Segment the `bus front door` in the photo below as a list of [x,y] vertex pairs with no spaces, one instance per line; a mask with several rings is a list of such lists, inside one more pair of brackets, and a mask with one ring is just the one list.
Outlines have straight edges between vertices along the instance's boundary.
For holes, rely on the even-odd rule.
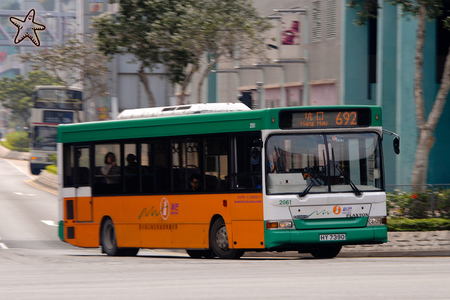
[[89,146],[76,146],[75,151],[75,199],[76,222],[93,222],[92,189],[90,183],[91,174],[90,165],[90,150]]

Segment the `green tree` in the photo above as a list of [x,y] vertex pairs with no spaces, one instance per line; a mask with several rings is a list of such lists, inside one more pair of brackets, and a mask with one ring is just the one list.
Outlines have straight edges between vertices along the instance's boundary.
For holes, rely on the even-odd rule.
[[[161,47],[166,44],[164,37],[174,35],[180,27],[180,19],[186,12],[186,7],[194,4],[196,0],[171,0],[167,1],[149,0],[111,0],[110,3],[119,3],[119,10],[117,14],[104,13],[96,18],[93,23],[97,33],[95,37],[100,50],[105,54],[111,56],[115,54],[132,53],[135,58],[130,62],[139,64],[138,75],[146,93],[150,107],[154,107],[156,103],[148,81],[146,69],[152,71],[157,64],[163,63],[168,68],[170,80],[176,84],[184,80],[183,68],[192,62],[192,53],[181,47],[166,49]],[[147,33],[157,33],[151,37]]]
[[93,25],[97,28],[97,40],[102,51],[109,55],[128,52],[132,53],[140,65],[139,73],[140,79],[146,89],[150,106],[154,106],[155,102],[149,88],[144,68],[152,69],[157,64],[163,63],[167,68],[170,81],[181,85],[181,102],[186,89],[191,80],[194,73],[198,72],[201,65],[206,66],[203,70],[198,90],[214,65],[220,59],[224,57],[233,57],[234,53],[239,52],[241,56],[247,53],[257,53],[263,46],[262,33],[270,27],[270,23],[260,16],[250,0],[197,0],[171,1],[143,0],[112,0],[120,4],[118,15],[104,14],[97,18]]
[[74,86],[83,86],[83,103],[97,96],[102,97],[108,95],[108,88],[109,70],[107,57],[100,52],[90,36],[78,34],[79,35],[68,35],[61,45],[55,45],[50,49],[44,49],[20,55],[22,60],[32,63],[33,68],[45,70],[55,77],[67,88]]
[[31,113],[30,109],[33,107],[33,93],[35,86],[42,85],[60,85],[63,83],[56,78],[45,72],[39,71],[34,71],[29,73],[28,72],[28,77],[18,75],[12,78],[8,77],[3,77],[0,81],[0,101],[4,107],[10,109],[21,121],[22,128],[27,123]]
[[[432,108],[428,116],[425,116],[425,101],[423,93],[423,53],[425,38],[426,19],[435,19],[443,14],[446,19],[446,25],[450,30],[450,12],[443,10],[443,0],[390,0],[389,3],[401,6],[405,15],[409,15],[418,18],[416,45],[415,62],[414,95],[416,110],[416,119],[419,135],[414,166],[412,173],[411,184],[417,187],[416,189],[424,189],[427,181],[427,175],[430,151],[435,141],[434,133],[439,120],[442,114],[450,88],[450,48],[447,55],[440,86],[435,98]],[[368,17],[375,17],[371,12],[379,8],[377,0],[349,0],[349,6],[358,9],[358,18],[357,23],[364,24]]]
[[[216,63],[223,59],[232,59],[250,56],[264,57],[265,49],[263,33],[271,28],[271,24],[267,19],[262,17],[253,5],[253,0],[197,0],[194,7],[190,7],[180,21],[181,25],[179,30],[174,35],[166,37],[169,43],[163,48],[182,47],[192,52],[193,58],[193,63],[185,69],[185,79],[181,85],[181,95],[185,95],[185,90],[190,82],[193,74],[199,71],[199,66],[205,66],[202,71],[197,90],[198,97],[197,102],[202,102],[201,95],[201,88],[204,81]],[[154,33],[149,33],[149,36],[154,36]]]

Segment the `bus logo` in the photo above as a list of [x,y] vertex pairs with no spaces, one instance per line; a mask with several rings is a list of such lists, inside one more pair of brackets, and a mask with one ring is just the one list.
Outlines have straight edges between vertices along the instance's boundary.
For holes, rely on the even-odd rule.
[[334,206],[333,211],[333,212],[335,215],[339,215],[341,213],[341,209],[340,206]]
[[160,214],[163,219],[166,220],[168,219],[170,212],[170,205],[169,201],[165,198],[164,197],[161,201],[160,206]]

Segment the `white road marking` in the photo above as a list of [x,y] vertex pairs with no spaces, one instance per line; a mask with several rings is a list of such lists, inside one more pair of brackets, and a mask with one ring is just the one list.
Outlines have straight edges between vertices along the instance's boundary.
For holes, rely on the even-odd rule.
[[6,160],[6,161],[17,169],[24,174],[30,178],[33,179],[33,178],[32,176],[28,174],[17,166],[8,160]]
[[40,221],[49,226],[57,226],[59,225],[54,222],[55,221],[49,220],[42,220]]
[[[0,249],[6,249],[4,250],[9,249],[5,244],[0,242]],[[0,239],[1,241],[1,236]]]
[[35,194],[26,194],[19,192],[14,192],[14,194],[19,195],[31,196],[35,196]]

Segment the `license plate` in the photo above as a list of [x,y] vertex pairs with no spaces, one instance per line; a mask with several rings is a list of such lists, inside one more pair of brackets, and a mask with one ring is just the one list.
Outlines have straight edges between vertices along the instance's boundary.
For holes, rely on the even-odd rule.
[[320,241],[345,241],[346,239],[346,234],[320,234],[319,237]]

